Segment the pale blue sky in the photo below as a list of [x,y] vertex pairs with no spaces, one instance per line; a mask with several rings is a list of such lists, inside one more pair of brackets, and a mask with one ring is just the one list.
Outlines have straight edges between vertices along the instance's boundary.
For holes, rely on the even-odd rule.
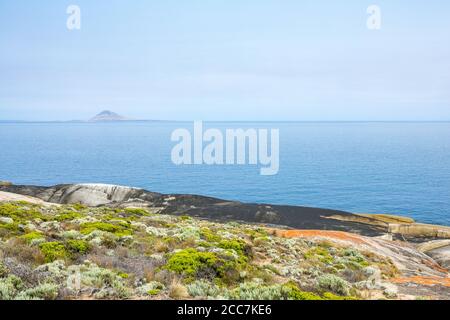
[[[190,120],[450,120],[450,2],[445,0],[414,1],[404,0],[313,0],[150,0],[82,0],[60,1],[0,0],[0,119],[49,120],[86,119],[106,108],[133,118]],[[79,4],[82,14],[82,30],[69,32],[66,28],[66,7],[71,4]],[[366,26],[366,9],[373,3],[382,8],[382,31],[369,31]]]

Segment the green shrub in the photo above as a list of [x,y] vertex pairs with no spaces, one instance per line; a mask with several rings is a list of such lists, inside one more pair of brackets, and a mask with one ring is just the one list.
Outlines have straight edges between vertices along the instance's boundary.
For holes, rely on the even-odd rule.
[[207,269],[215,270],[218,260],[218,258],[215,253],[205,252],[200,252],[194,249],[186,249],[175,253],[169,259],[166,265],[166,269],[181,274],[183,274],[189,277],[193,277],[197,275],[197,272],[209,270]]
[[333,257],[325,247],[319,247],[321,246],[317,247],[316,247],[309,250],[304,254],[304,258],[308,260],[312,260],[316,259],[323,263],[327,264],[331,264],[334,260]]
[[282,286],[280,285],[267,286],[252,282],[240,284],[237,288],[225,293],[226,298],[233,300],[286,300],[286,294],[284,291]]
[[6,230],[6,233],[10,236],[14,236],[20,234],[20,230],[19,225],[18,223],[10,223],[6,224],[0,223],[0,228]]
[[223,240],[219,242],[218,247],[220,248],[232,250],[241,255],[247,255],[249,251],[249,248],[246,243],[242,240]]
[[222,238],[215,233],[210,230],[212,229],[206,228],[202,228],[200,232],[200,236],[205,240],[208,242],[219,242]]
[[343,279],[335,275],[331,274],[329,274],[318,277],[317,282],[320,289],[323,289],[331,291],[336,294],[345,296],[349,295],[350,289],[351,287],[349,283]]
[[16,296],[19,291],[23,289],[23,283],[21,279],[16,276],[12,275],[11,275],[6,278],[2,279],[0,279],[0,300],[12,300]]
[[326,300],[357,300],[357,298],[349,296],[339,296],[334,294],[330,292],[326,292],[323,294],[323,298]]
[[15,223],[24,224],[28,221],[35,219],[40,219],[46,222],[47,218],[39,210],[39,206],[31,204],[24,202],[16,202],[14,203],[8,202],[6,203],[0,203],[0,216],[4,217],[8,217],[13,219]]
[[45,262],[49,263],[59,259],[63,259],[67,258],[68,254],[65,247],[63,243],[57,242],[46,242],[39,245],[41,251],[44,256]]
[[42,233],[38,232],[31,232],[19,237],[22,239],[24,239],[29,245],[33,240],[40,239],[45,239],[45,237]]
[[220,296],[219,295],[221,291],[219,287],[212,283],[208,281],[204,280],[198,280],[188,285],[187,287],[189,295],[193,297],[205,297],[203,298],[210,297],[214,298],[218,296]]
[[149,214],[150,213],[146,210],[141,208],[128,208],[124,209],[124,212],[131,215],[140,216],[148,216]]
[[161,289],[152,289],[146,292],[148,293],[146,294],[151,295],[158,295],[161,291]]
[[280,271],[274,266],[270,264],[266,264],[268,265],[264,265],[264,269],[266,269],[277,275],[280,275]]
[[0,278],[3,278],[7,276],[9,272],[8,268],[7,267],[3,265],[4,264],[0,262]]
[[349,248],[344,251],[344,256],[346,259],[345,264],[351,268],[352,269],[361,269],[366,267],[370,265],[366,260],[364,256],[358,251],[353,249],[354,248]]
[[322,300],[322,299],[319,295],[309,292],[307,292],[300,290],[296,284],[292,282],[290,282],[282,286],[284,290],[287,294],[287,298],[290,300]]
[[83,215],[77,212],[71,211],[60,214],[53,219],[59,222],[69,221],[81,218],[83,217]]
[[132,230],[128,226],[120,225],[115,225],[110,223],[100,222],[91,222],[87,223],[83,223],[81,226],[81,230],[80,230],[82,234],[89,234],[94,231],[98,230],[106,232],[112,233],[115,235],[120,237],[123,236],[131,235],[132,234]]
[[42,284],[30,289],[28,289],[20,293],[16,298],[16,300],[54,300],[57,298],[58,294],[59,287],[55,284],[51,284],[47,283],[46,284]]
[[75,253],[82,254],[82,255],[87,253],[90,251],[91,247],[91,246],[87,241],[83,240],[68,240],[67,243],[67,247],[70,252]]
[[71,206],[73,206],[71,207],[78,211],[83,210],[87,208],[88,207],[80,203],[76,203],[71,205]]
[[95,287],[101,289],[100,291],[95,294],[95,298],[101,299],[106,298],[120,298],[122,299],[130,297],[130,292],[128,288],[124,285],[122,278],[114,272],[108,269],[101,268],[94,264],[87,264],[81,271],[81,282],[86,285]]
[[223,252],[219,253],[211,252],[202,252],[195,249],[185,249],[173,254],[169,259],[165,267],[168,270],[173,271],[186,276],[186,280],[191,281],[197,277],[201,277],[207,279],[214,279],[221,283],[231,284],[238,280],[239,280],[240,271],[244,270],[247,265],[247,258],[243,256],[236,257],[230,253]]
[[137,287],[137,292],[141,294],[142,295],[151,295],[149,296],[158,295],[163,289],[164,291],[165,287],[162,283],[155,281],[151,281],[151,282],[144,285],[138,288]]
[[317,294],[310,292],[301,291],[295,283],[291,282],[282,285],[278,284],[274,285],[265,285],[253,282],[240,284],[240,286],[230,291],[226,292],[225,296],[229,299],[236,300],[327,300]]

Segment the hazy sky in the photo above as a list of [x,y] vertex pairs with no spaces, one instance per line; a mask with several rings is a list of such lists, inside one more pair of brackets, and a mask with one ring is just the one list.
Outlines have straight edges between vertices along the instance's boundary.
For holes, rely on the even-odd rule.
[[[82,0],[60,1],[0,0],[0,119],[51,120],[86,119],[104,109],[109,109],[130,117],[151,119],[208,120],[450,120],[450,2],[446,0],[411,1],[407,0],[313,0],[309,1],[293,0]],[[69,31],[66,27],[66,9],[71,3],[81,7],[81,31]],[[382,10],[381,31],[371,31],[366,27],[367,7],[372,4],[378,4]]]

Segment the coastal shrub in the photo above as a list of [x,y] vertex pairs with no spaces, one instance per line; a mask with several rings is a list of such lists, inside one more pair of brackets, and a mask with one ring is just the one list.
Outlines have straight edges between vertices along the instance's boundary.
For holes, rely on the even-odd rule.
[[327,264],[331,264],[333,261],[333,257],[327,249],[327,248],[319,246],[311,249],[304,253],[304,258],[308,260],[312,260],[316,259],[323,263]]
[[[101,235],[100,235],[98,239],[100,240],[100,243],[101,245],[107,247],[105,248],[113,249],[117,247],[118,245],[118,238],[115,234],[109,233],[105,233]],[[95,243],[95,237],[91,242],[94,241]],[[98,231],[93,231],[96,232]]]
[[281,285],[266,286],[259,283],[253,282],[247,282],[239,285],[239,287],[225,293],[226,298],[233,300],[283,300],[287,297]]
[[323,300],[320,296],[316,294],[311,292],[307,292],[300,290],[296,284],[292,282],[285,283],[282,287],[287,296],[287,299],[292,300]]
[[346,260],[345,264],[349,267],[353,269],[362,269],[370,265],[366,260],[364,256],[358,251],[353,249],[354,248],[349,248],[344,251],[344,256]]
[[208,242],[218,242],[222,239],[220,236],[213,232],[208,228],[202,228],[200,232],[200,234],[201,238],[202,238]]
[[146,210],[142,208],[125,208],[124,211],[126,214],[138,216],[145,216],[149,215],[149,212]]
[[220,288],[216,285],[208,281],[204,280],[197,280],[187,286],[187,289],[190,296],[195,297],[211,297],[213,298],[219,296],[220,292],[221,292]]
[[232,250],[241,255],[245,255],[249,254],[250,249],[248,245],[242,240],[223,240],[219,242],[218,247],[220,248]]
[[244,269],[247,265],[246,257],[228,253],[223,249],[219,249],[214,252],[205,252],[190,248],[179,251],[170,256],[164,269],[183,275],[188,282],[196,279],[194,278],[214,279],[221,283],[231,284],[240,279],[240,271]]
[[163,290],[165,289],[165,285],[157,281],[152,281],[138,288],[137,289],[136,291],[142,295],[148,295],[152,296],[157,295]]
[[8,217],[14,220],[15,223],[24,224],[28,221],[35,219],[40,219],[44,221],[48,219],[39,211],[39,206],[27,203],[17,202],[11,203],[13,202],[8,202],[4,203],[0,203],[0,217]]
[[264,269],[266,269],[273,273],[273,274],[280,275],[280,270],[276,269],[278,268],[273,265],[269,264],[265,265],[264,264]]
[[165,237],[168,235],[168,231],[164,228],[159,228],[151,226],[150,226],[146,228],[146,233],[148,233],[150,235],[158,237]]
[[257,237],[253,239],[253,245],[256,247],[262,247],[268,244],[270,240],[270,238],[266,236],[262,236],[264,237]]
[[58,297],[59,286],[55,284],[46,283],[37,286],[33,288],[28,289],[20,293],[15,299],[18,300],[54,300]]
[[328,293],[322,297],[316,293],[303,291],[293,282],[289,282],[284,284],[269,285],[265,285],[255,282],[247,282],[232,290],[226,292],[225,295],[228,299],[235,300],[327,300],[331,298],[344,300],[344,297],[339,297],[332,294]]
[[87,241],[83,240],[68,240],[67,243],[67,247],[70,252],[75,253],[82,254],[82,255],[87,253],[90,251],[91,247],[91,246]]
[[7,217],[12,217],[22,208],[18,205],[13,203],[9,203],[7,202],[5,203],[0,203],[0,216]]
[[123,282],[118,281],[114,281],[111,287],[105,287],[95,294],[94,297],[98,299],[126,299],[130,297],[131,293],[130,289],[126,287],[123,283]]
[[89,263],[81,268],[81,280],[82,284],[95,287],[100,289],[100,291],[96,293],[95,297],[100,299],[107,298],[126,298],[130,296],[130,290],[124,285],[123,280],[119,275],[111,270],[102,268],[95,264]]
[[161,291],[161,289],[152,289],[148,291],[147,290],[147,294],[152,296],[154,295],[158,295]]
[[187,227],[180,228],[176,233],[175,237],[182,241],[190,239],[199,240],[201,235],[199,228],[195,226],[185,226]]
[[169,259],[166,265],[166,269],[181,274],[191,277],[195,277],[199,271],[205,271],[209,269],[213,271],[215,270],[217,266],[218,258],[216,254],[209,252],[201,252],[194,249],[187,249],[174,253]]
[[325,290],[330,291],[339,295],[345,296],[349,295],[350,289],[351,287],[349,283],[343,279],[335,275],[331,274],[327,274],[322,276],[318,277],[317,282],[319,288]]
[[0,279],[0,300],[12,300],[16,296],[19,291],[23,289],[23,283],[21,279],[16,276],[10,274],[7,278]]
[[97,230],[108,232],[120,237],[123,236],[131,235],[133,231],[129,228],[123,225],[117,225],[109,223],[101,222],[87,222],[89,223],[84,223],[80,226],[81,228],[80,230],[82,234],[89,234]]
[[41,243],[39,247],[41,251],[44,256],[45,262],[52,262],[59,259],[65,259],[68,255],[68,254],[65,247],[63,243],[57,242],[48,242],[44,243]]
[[325,292],[323,295],[323,299],[328,300],[358,300],[357,298],[350,296],[341,296],[334,294],[330,292]]
[[53,219],[59,222],[69,221],[81,218],[83,217],[83,215],[77,212],[71,211],[60,214]]
[[17,223],[0,223],[0,229],[3,229],[3,237],[9,236],[13,236],[19,234],[20,232],[19,224]]
[[29,244],[30,244],[34,241],[33,240],[41,239],[45,239],[45,236],[40,232],[38,232],[34,231],[21,236],[20,238],[24,240]]
[[78,211],[83,210],[87,208],[88,207],[80,203],[76,203],[71,205],[73,209],[74,209]]
[[254,240],[258,238],[263,238],[264,240],[268,240],[268,233],[265,229],[261,228],[252,229],[246,228],[247,229],[243,230],[244,234],[245,234],[249,236],[251,240]]
[[3,278],[7,276],[9,272],[8,268],[1,262],[0,263],[0,278]]
[[69,231],[64,231],[61,235],[63,238],[68,239],[77,239],[82,237],[82,236],[80,232],[76,230],[67,230]]

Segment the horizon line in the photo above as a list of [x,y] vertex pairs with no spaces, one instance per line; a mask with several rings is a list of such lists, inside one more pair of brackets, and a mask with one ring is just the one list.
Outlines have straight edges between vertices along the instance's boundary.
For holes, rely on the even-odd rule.
[[139,119],[121,120],[95,121],[85,120],[9,120],[5,119],[5,120],[0,119],[0,123],[80,123],[87,124],[110,123],[120,123],[143,122],[181,122],[185,123],[198,121],[219,123],[223,122],[246,123],[250,122],[255,123],[255,122],[260,123],[448,123],[450,120],[198,120],[167,120],[145,119],[137,120]]

